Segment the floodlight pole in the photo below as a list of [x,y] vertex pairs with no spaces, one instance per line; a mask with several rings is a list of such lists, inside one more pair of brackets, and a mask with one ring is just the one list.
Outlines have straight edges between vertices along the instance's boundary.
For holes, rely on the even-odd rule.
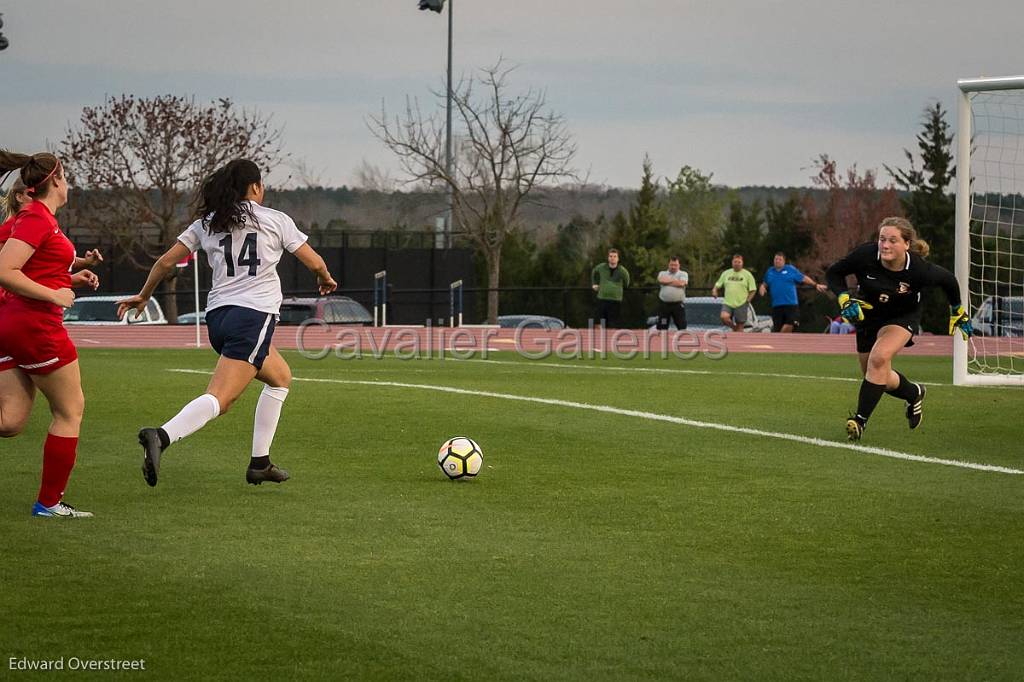
[[448,178],[447,189],[447,202],[445,224],[445,248],[449,250],[452,246],[453,203],[454,199],[452,184],[454,180],[453,171],[452,133],[452,106],[453,96],[452,83],[453,39],[453,8],[454,0],[448,0],[448,39],[447,62],[447,105],[446,128],[446,174]]

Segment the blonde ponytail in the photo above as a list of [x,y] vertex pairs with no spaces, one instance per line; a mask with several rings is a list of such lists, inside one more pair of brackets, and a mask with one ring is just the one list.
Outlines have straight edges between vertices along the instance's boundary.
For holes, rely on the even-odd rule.
[[930,247],[927,241],[921,238],[916,238],[911,243],[909,250],[914,253],[923,258],[926,258],[930,252]]
[[17,214],[23,205],[19,200],[17,195],[25,191],[25,185],[18,176],[10,187],[0,203],[3,209],[5,220]]

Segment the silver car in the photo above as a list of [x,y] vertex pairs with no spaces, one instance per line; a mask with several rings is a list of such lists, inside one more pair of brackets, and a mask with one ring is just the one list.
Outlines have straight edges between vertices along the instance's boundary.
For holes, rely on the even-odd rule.
[[516,328],[531,329],[558,330],[564,329],[566,325],[562,320],[554,317],[539,315],[522,314],[524,315],[503,315],[498,317],[497,321],[500,328]]
[[[687,329],[691,331],[722,330],[727,329],[721,322],[720,314],[724,299],[707,296],[687,298],[685,302]],[[770,318],[759,317],[754,310],[752,305],[748,304],[748,316],[743,331],[747,333],[769,333],[772,329],[772,322]],[[647,319],[647,325],[650,330],[656,330],[657,316],[652,316]],[[670,320],[669,329],[676,330],[675,322]]]

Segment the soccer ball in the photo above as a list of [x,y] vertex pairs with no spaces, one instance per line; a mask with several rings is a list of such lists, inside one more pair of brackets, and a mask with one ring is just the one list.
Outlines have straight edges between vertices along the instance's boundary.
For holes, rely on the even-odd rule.
[[470,438],[462,436],[458,436],[449,439],[442,445],[438,452],[438,465],[449,479],[455,480],[475,477],[479,472],[482,466],[482,452],[478,444]]

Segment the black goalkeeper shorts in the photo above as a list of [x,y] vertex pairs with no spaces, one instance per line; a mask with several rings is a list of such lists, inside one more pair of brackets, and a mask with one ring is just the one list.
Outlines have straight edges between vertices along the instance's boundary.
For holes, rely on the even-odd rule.
[[920,315],[905,315],[879,320],[868,319],[856,325],[856,344],[858,353],[869,353],[875,344],[879,332],[883,327],[892,325],[901,327],[910,332],[911,337],[905,345],[906,348],[914,345],[913,337],[920,332]]

